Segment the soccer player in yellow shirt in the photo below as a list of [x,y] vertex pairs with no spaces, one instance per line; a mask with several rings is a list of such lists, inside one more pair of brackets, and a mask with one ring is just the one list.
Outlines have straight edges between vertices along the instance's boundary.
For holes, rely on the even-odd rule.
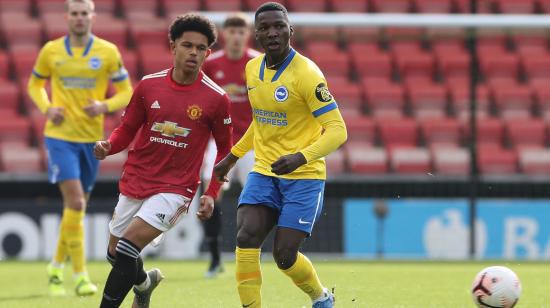
[[321,214],[326,170],[324,157],[339,147],[347,138],[346,128],[336,102],[329,92],[326,81],[321,71],[312,61],[296,52],[289,44],[293,29],[289,22],[286,8],[278,3],[269,2],[259,7],[255,13],[255,36],[266,53],[249,61],[246,67],[247,88],[253,114],[253,121],[245,134],[226,157],[215,167],[216,177],[220,180],[227,180],[226,175],[240,157],[253,148],[255,153],[255,165],[240,196],[237,219],[236,277],[242,307],[261,307],[261,291],[260,249],[268,233],[276,226],[273,255],[278,267],[304,292],[310,297],[314,308],[334,307],[334,295],[322,285],[310,260],[299,252],[300,245],[311,233],[314,224]]
[[[76,294],[81,296],[92,295],[97,292],[97,286],[91,282],[87,272],[85,262],[83,221],[86,205],[95,182],[98,169],[98,162],[92,154],[95,141],[103,139],[103,127],[104,113],[121,109],[127,105],[132,93],[132,88],[117,46],[91,34],[91,27],[94,17],[94,3],[90,0],[67,0],[65,4],[67,15],[68,35],[48,42],[40,52],[28,84],[28,93],[36,105],[48,118],[44,132],[48,158],[48,172],[50,182],[58,184],[62,195],[64,207],[57,246],[54,258],[48,266],[49,290],[51,295],[66,295],[63,283],[63,266],[67,258],[71,258],[76,287]],[[106,93],[110,80],[114,85],[117,94],[106,100]],[[50,101],[44,86],[49,79],[53,95]]]

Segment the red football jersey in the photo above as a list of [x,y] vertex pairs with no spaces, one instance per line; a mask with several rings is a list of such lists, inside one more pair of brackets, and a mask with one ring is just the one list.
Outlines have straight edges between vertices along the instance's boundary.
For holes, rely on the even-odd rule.
[[[226,93],[201,71],[196,81],[190,85],[179,85],[172,78],[172,68],[161,72],[145,76],[137,86],[122,118],[120,126],[114,130],[109,139],[111,146],[110,156],[127,148],[137,134],[134,146],[129,152],[119,184],[120,192],[130,198],[143,199],[158,193],[177,193],[190,198],[194,196],[199,184],[199,174],[205,150],[211,134],[214,138],[218,149],[216,163],[229,153],[232,143],[232,133],[230,113],[230,102]],[[212,180],[206,194],[216,198],[221,184],[217,180]]]
[[248,48],[241,59],[237,60],[233,60],[228,58],[224,50],[220,50],[213,53],[208,57],[203,66],[204,72],[215,82],[223,88],[229,96],[232,102],[231,113],[233,124],[233,142],[235,143],[244,135],[252,120],[252,113],[250,103],[248,99],[245,75],[245,68],[248,61],[261,54],[258,51]]

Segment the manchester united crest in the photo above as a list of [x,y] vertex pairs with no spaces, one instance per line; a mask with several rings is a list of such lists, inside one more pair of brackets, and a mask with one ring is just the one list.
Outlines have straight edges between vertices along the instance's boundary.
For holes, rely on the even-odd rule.
[[190,119],[193,120],[197,120],[201,117],[202,113],[202,109],[197,105],[192,105],[187,108],[187,113]]

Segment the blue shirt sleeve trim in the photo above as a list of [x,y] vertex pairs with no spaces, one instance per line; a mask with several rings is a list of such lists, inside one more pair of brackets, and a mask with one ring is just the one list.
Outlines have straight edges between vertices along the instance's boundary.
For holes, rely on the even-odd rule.
[[338,103],[334,102],[330,104],[329,104],[314,111],[312,113],[314,117],[318,117],[328,112],[338,108],[337,104]]
[[128,74],[127,74],[114,78],[111,79],[112,82],[119,82],[127,79],[128,78]]
[[34,70],[33,69],[32,74],[38,78],[43,79],[48,79],[49,77],[50,76],[45,76],[40,74]]

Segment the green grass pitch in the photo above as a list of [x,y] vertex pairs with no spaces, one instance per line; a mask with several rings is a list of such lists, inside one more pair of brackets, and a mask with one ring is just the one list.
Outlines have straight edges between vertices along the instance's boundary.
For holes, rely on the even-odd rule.
[[[470,285],[476,273],[484,267],[492,264],[509,266],[519,275],[523,286],[523,293],[517,307],[541,308],[550,306],[550,264],[538,263],[490,263],[372,262],[326,261],[316,261],[316,268],[323,282],[329,287],[335,287],[336,307],[403,308],[407,307],[429,308],[474,307],[469,292]],[[153,294],[151,307],[198,307],[202,308],[219,307],[240,307],[233,278],[234,264],[226,262],[226,272],[216,279],[207,280],[202,277],[207,263],[196,261],[171,262],[146,260],[146,268],[159,267],[167,277]],[[66,282],[70,295],[63,298],[51,298],[47,296],[45,269],[46,263],[36,263],[0,261],[0,307],[18,308],[23,307],[35,308],[42,307],[99,307],[100,294],[91,297],[79,298],[74,295],[70,271],[66,270]],[[263,307],[311,307],[309,299],[294,286],[287,277],[278,271],[274,263],[265,261],[263,265]],[[93,280],[98,283],[101,291],[110,268],[107,262],[94,262],[89,264],[89,271]],[[133,296],[131,292],[122,307],[130,307]]]

